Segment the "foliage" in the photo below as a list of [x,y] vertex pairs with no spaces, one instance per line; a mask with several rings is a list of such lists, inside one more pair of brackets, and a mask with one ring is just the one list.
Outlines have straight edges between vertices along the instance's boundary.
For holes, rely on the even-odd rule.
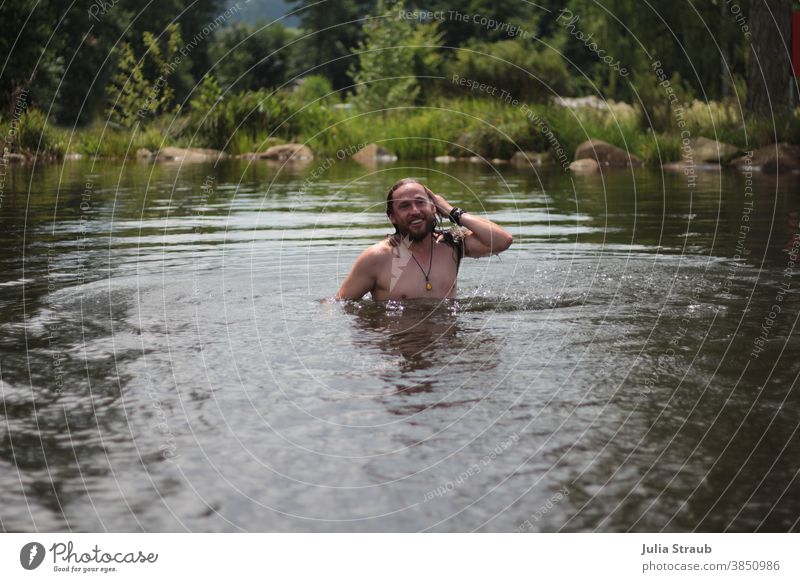
[[[503,90],[519,101],[545,102],[552,96],[564,94],[569,84],[569,76],[564,63],[559,54],[534,42],[518,39],[491,43],[483,42],[473,42],[466,48],[459,50],[454,61],[450,61],[447,67],[447,79],[462,78],[486,84],[495,89],[494,97],[500,99]],[[463,87],[453,84],[453,91],[466,91]]]
[[[412,48],[422,39],[415,31],[412,21],[401,16],[402,6],[393,11],[387,12],[383,9],[383,4],[379,2],[378,15],[367,22],[364,27],[365,38],[353,51],[358,57],[358,67],[352,66],[349,72],[355,87],[355,93],[351,101],[359,111],[367,111],[413,105],[420,91],[415,72],[415,52],[422,49]],[[435,25],[428,28],[435,35]]]
[[[436,77],[441,75],[442,61],[440,46],[444,40],[437,23],[421,23],[404,17],[404,6],[400,4],[386,11],[380,1],[377,11],[378,16],[372,18],[363,25],[365,38],[352,52],[358,56],[358,62],[351,65],[349,73],[353,81],[355,94],[351,101],[361,111],[406,106],[429,100],[429,96],[435,94]],[[421,92],[424,98],[419,100]]]
[[327,78],[321,75],[309,75],[299,80],[292,93],[292,100],[299,106],[317,101],[325,104],[335,100],[331,83]]
[[353,60],[352,51],[359,43],[363,37],[361,23],[366,16],[374,13],[374,0],[336,0],[335,5],[330,2],[321,2],[317,0],[287,0],[293,11],[300,10],[298,14],[303,31],[307,36],[297,46],[298,70],[314,74],[321,74],[328,78],[336,89],[342,89],[350,84],[349,68]]
[[640,68],[631,73],[631,86],[635,96],[633,103],[644,112],[641,118],[643,129],[650,128],[655,131],[665,131],[677,129],[686,107],[693,99],[692,89],[681,78],[679,72],[673,72],[671,78],[666,78],[666,73],[660,77],[650,71]]
[[[112,78],[108,91],[113,102],[108,110],[109,120],[123,127],[131,128],[138,124],[146,123],[156,114],[164,112],[172,100],[174,93],[170,86],[169,80],[178,51],[182,43],[179,28],[175,23],[167,26],[166,48],[162,48],[151,32],[144,32],[142,40],[146,48],[144,55],[137,59],[130,44],[126,43],[120,47],[117,71]],[[145,74],[145,67],[149,64],[153,72],[150,76]]]
[[47,119],[44,113],[37,109],[28,109],[20,117],[17,125],[14,146],[17,151],[43,156],[62,157],[66,151],[67,141],[67,136],[66,132],[53,126]]
[[235,24],[224,29],[217,36],[210,51],[210,57],[213,61],[213,72],[223,87],[239,90],[252,90],[280,86],[290,79],[294,69],[294,46],[290,43],[297,38],[298,33],[278,23],[268,25]]
[[294,113],[286,93],[265,90],[222,93],[218,83],[208,74],[190,102],[190,137],[193,145],[200,145],[229,151],[233,140],[239,145],[247,141],[255,141],[259,137],[278,137],[292,135],[294,127],[292,114]]
[[[50,19],[49,6],[40,6],[37,0],[17,0],[13,2],[0,2],[0,53],[3,57],[2,75],[0,73],[0,111],[12,116],[17,98],[23,91],[27,92],[26,98],[30,107],[39,104],[47,105],[55,94],[56,86],[55,82],[63,71],[63,59],[58,50],[63,44],[63,39],[58,37],[52,39],[52,25]],[[51,40],[54,47],[46,51],[42,48]]]
[[[105,91],[115,67],[114,61],[107,58],[110,52],[123,42],[130,43],[135,54],[142,54],[145,49],[141,33],[149,30],[160,36],[171,22],[179,22],[183,38],[192,38],[218,16],[223,0],[194,0],[190,3],[180,0],[126,0],[122,2],[100,2],[96,0],[72,0],[68,2],[57,2],[53,0],[8,0],[0,3],[0,53],[9,57],[0,76],[0,110],[10,112],[18,92],[25,87],[29,92],[29,105],[50,111],[58,123],[69,126],[88,123],[107,108],[108,100]],[[197,42],[172,76],[172,84],[178,100],[194,85],[194,78],[199,71],[207,69],[206,52],[210,42]]]
[[138,128],[132,131],[112,128],[106,125],[96,124],[79,132],[75,148],[77,152],[85,156],[90,157],[133,158],[141,147],[154,152],[167,145],[172,145],[159,129],[154,127]]
[[[599,58],[597,51],[601,50],[629,70],[648,71],[652,77],[651,63],[658,60],[670,78],[676,72],[691,92],[707,99],[719,99],[730,94],[732,79],[746,72],[748,44],[729,2],[693,2],[684,9],[676,9],[672,0],[653,0],[646,4],[633,0],[609,0],[599,3],[594,0],[569,0],[564,7],[556,7],[554,30],[565,39],[565,55],[574,65],[578,74],[585,73],[607,97],[633,102],[636,98],[627,79]],[[739,2],[735,7],[742,10],[741,17],[748,21],[748,2]]]
[[[539,30],[540,22],[539,14],[548,14],[552,7],[545,6],[553,1],[524,2],[519,0],[436,0],[414,1],[409,0],[407,6],[418,10],[444,13],[446,17],[442,19],[440,25],[447,46],[461,46],[473,39],[491,41],[505,40],[520,35],[523,31],[532,36]],[[497,25],[487,25],[491,22]]]

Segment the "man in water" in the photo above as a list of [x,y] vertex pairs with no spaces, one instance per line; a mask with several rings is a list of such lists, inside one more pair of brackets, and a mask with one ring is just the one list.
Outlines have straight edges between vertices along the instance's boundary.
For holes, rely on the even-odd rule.
[[[392,186],[387,196],[386,213],[396,230],[394,235],[369,247],[359,256],[337,294],[337,299],[359,299],[369,292],[374,300],[433,298],[455,298],[459,263],[463,256],[476,258],[500,253],[508,249],[512,242],[512,235],[493,222],[452,206],[441,196],[435,194],[418,181],[408,178],[399,181]],[[450,220],[460,227],[460,233],[444,232],[435,229],[437,214]]]

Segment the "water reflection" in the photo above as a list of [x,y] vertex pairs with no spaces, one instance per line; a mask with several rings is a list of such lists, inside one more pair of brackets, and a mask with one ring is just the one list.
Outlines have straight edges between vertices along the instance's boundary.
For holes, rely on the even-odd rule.
[[356,349],[369,349],[377,347],[390,365],[383,366],[378,375],[387,386],[392,386],[394,394],[407,396],[425,392],[431,392],[442,386],[449,392],[457,379],[480,370],[489,370],[496,366],[497,340],[491,333],[477,329],[463,322],[458,300],[407,302],[390,301],[383,303],[369,301],[350,303],[345,310],[353,316],[353,323],[358,331],[354,341]]

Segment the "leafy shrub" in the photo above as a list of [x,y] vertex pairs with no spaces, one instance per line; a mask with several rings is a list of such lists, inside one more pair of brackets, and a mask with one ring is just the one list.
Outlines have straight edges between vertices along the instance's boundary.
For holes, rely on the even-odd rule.
[[287,138],[293,135],[296,122],[291,116],[294,112],[285,93],[262,90],[223,94],[217,82],[210,76],[206,76],[190,101],[190,123],[188,127],[191,132],[193,144],[216,148],[228,148],[233,139],[240,133],[246,137],[239,137],[237,143],[241,145],[243,139],[255,140],[259,136],[265,135],[282,138]]
[[298,31],[286,28],[279,22],[274,22],[268,25],[257,24],[235,23],[222,29],[217,33],[209,51],[211,62],[215,63],[213,69],[223,87],[239,90],[254,90],[281,86],[289,77],[294,46],[290,44],[298,35]]
[[[16,128],[15,138],[13,142],[18,151],[33,153],[37,155],[62,157],[66,153],[67,141],[67,135],[65,131],[57,128],[48,122],[43,112],[37,109],[28,109],[20,116]],[[9,131],[12,126],[9,122]]]
[[309,75],[299,80],[297,86],[291,94],[292,103],[299,107],[302,107],[318,100],[320,104],[325,104],[336,101],[332,86],[329,80],[321,75]]
[[673,131],[678,129],[680,118],[677,111],[693,101],[693,92],[690,86],[682,80],[678,72],[674,72],[669,79],[664,72],[661,79],[644,65],[640,65],[631,73],[631,82],[639,101],[635,105],[641,112],[641,123],[644,129],[649,128],[655,132]]
[[[493,42],[473,42],[456,52],[456,59],[445,66],[448,79],[452,79],[456,76],[488,85],[497,89],[494,99],[500,99],[500,91],[506,91],[513,98],[531,103],[545,103],[551,96],[564,93],[569,85],[569,77],[566,66],[561,56],[556,52],[531,42],[520,39]],[[452,93],[458,91],[460,96],[469,90],[454,83]]]
[[383,3],[379,2],[377,12],[386,15],[368,20],[364,26],[365,39],[352,51],[358,55],[358,67],[351,67],[349,74],[355,85],[355,93],[350,101],[361,111],[369,111],[413,105],[417,101],[421,88],[417,78],[418,74],[434,74],[438,69],[442,59],[437,50],[443,39],[436,22],[424,24],[400,16],[404,10],[402,4],[393,6],[387,14],[383,7]]
[[[152,116],[164,112],[175,95],[169,83],[169,77],[174,71],[174,62],[182,41],[178,25],[173,23],[166,27],[166,46],[163,50],[151,32],[144,32],[142,36],[146,51],[142,58],[137,58],[130,44],[126,43],[120,47],[115,73],[107,90],[111,103],[108,113],[111,122],[127,128],[150,121]],[[148,69],[153,71],[152,75],[145,73]]]

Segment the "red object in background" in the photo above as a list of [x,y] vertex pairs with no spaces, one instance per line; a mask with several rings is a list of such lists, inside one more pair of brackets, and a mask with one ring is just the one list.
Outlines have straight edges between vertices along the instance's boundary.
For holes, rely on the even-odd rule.
[[793,12],[792,17],[792,64],[793,74],[795,77],[800,76],[800,12]]

